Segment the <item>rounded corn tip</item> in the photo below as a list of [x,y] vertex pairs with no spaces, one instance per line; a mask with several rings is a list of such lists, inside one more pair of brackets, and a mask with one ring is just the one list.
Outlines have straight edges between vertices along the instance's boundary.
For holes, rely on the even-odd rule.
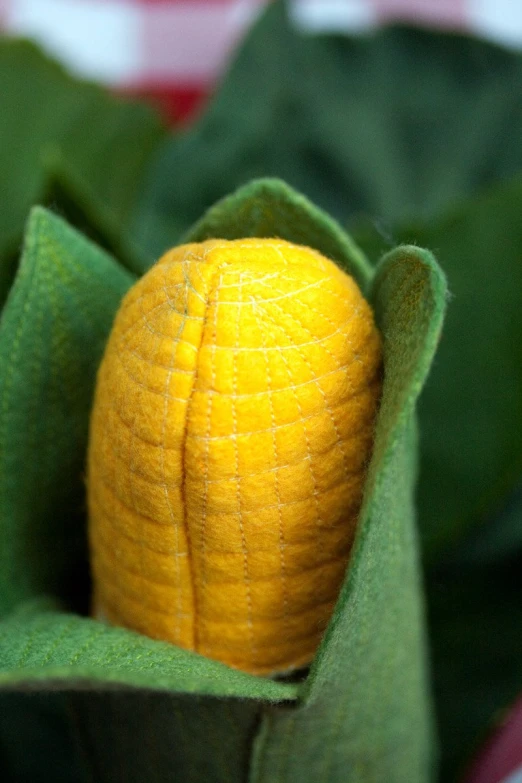
[[94,584],[94,611],[108,621],[168,641],[252,673],[271,675],[310,663],[336,603],[352,547],[380,392],[381,343],[371,310],[353,279],[316,251],[280,240],[245,239],[232,241],[214,240],[181,246],[169,251],[127,294],[118,313],[99,372],[91,424],[88,471],[89,530]]

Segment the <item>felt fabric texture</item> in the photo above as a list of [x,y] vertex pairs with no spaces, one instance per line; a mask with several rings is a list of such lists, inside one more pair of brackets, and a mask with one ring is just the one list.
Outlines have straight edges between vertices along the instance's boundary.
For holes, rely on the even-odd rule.
[[[330,780],[339,781],[411,780],[410,770],[420,771],[416,782],[429,780],[428,768],[434,751],[430,744],[430,716],[413,524],[412,489],[414,483],[416,446],[409,428],[398,427],[409,419],[437,343],[445,301],[443,275],[429,255],[414,246],[390,257],[377,276],[372,301],[384,342],[384,400],[377,416],[375,442],[354,549],[343,588],[312,668],[304,681],[293,685],[247,674],[201,656],[120,628],[108,628],[91,620],[36,605],[0,622],[0,710],[5,693],[16,691],[21,701],[32,699],[27,690],[85,691],[85,701],[75,709],[75,725],[89,707],[89,695],[113,688],[114,710],[124,709],[123,689],[134,689],[138,706],[146,688],[167,690],[175,701],[187,692],[195,699],[214,698],[206,692],[241,697],[234,709],[244,709],[244,723],[227,720],[228,701],[221,697],[206,714],[214,716],[187,734],[182,721],[156,725],[155,746],[135,748],[140,760],[135,765],[128,721],[120,721],[118,746],[128,750],[119,757],[119,777],[131,780],[149,752],[151,783],[168,780],[176,768],[193,770],[193,783],[206,783],[216,769],[217,747],[222,744],[225,758],[246,758],[255,742],[255,758],[244,769],[231,765],[227,783],[243,783],[249,777],[317,782],[323,756],[328,753]],[[40,425],[46,418],[43,407],[33,412],[41,440],[26,453],[23,421],[32,421],[24,408],[4,442],[9,457],[3,465],[8,486],[19,480],[18,447],[27,465],[34,469],[33,451],[43,454],[49,484],[29,480],[19,496],[28,512],[23,525],[0,524],[0,552],[23,552],[23,568],[5,571],[2,591],[8,590],[12,603],[49,588],[67,598],[67,583],[46,580],[68,551],[71,562],[77,558],[65,525],[55,525],[56,513],[40,515],[41,505],[51,487],[74,487],[75,509],[82,508],[83,500],[75,458],[82,447],[81,430],[59,426],[70,440],[53,449],[57,429]],[[90,319],[81,321],[84,342],[80,341],[75,308],[66,317],[52,319],[55,327],[24,348],[31,360],[20,365],[19,378],[31,378],[33,398],[50,403],[46,388],[59,381],[58,392],[50,398],[87,426],[88,407],[82,394],[70,392],[76,378],[81,377],[87,395],[92,395],[96,359],[91,343],[97,327]],[[93,246],[55,217],[41,210],[38,221],[29,221],[26,247],[33,247],[35,266],[50,264],[54,255],[91,266]],[[100,721],[96,732],[91,720],[89,731],[81,737],[82,757],[107,758],[115,735]],[[4,321],[20,326],[24,316],[32,322],[20,291],[28,295],[33,279],[21,270],[18,294],[9,298]],[[249,186],[253,207],[245,213],[270,215],[275,187]],[[61,301],[68,277],[53,273],[39,296],[45,303]],[[192,764],[195,745],[210,732],[215,739],[212,765]],[[318,211],[303,211],[283,228],[286,239],[300,241],[303,221],[315,221]],[[351,254],[349,241],[342,263],[355,279],[361,274],[360,252]],[[49,361],[50,346],[63,345],[69,372],[60,374],[60,366]],[[155,747],[169,748],[171,767],[155,767]],[[252,718],[252,706],[262,721],[255,735],[241,730]],[[52,243],[30,238],[35,229],[55,239]],[[102,291],[93,283],[92,306],[102,300]],[[38,546],[26,548],[34,525]],[[307,205],[290,190],[287,200]],[[49,368],[47,374],[33,371],[41,363]]]
[[275,237],[312,248],[334,261],[351,275],[366,295],[373,274],[373,270],[366,256],[337,222],[303,195],[287,185],[284,181],[273,176],[252,180],[218,201],[183,235],[181,243],[200,242],[216,237],[233,240],[242,237],[271,238]]
[[41,208],[34,208],[27,223],[25,242],[16,280],[10,292],[0,323],[0,615],[8,613],[22,600],[47,591],[61,595],[80,609],[87,582],[86,535],[83,519],[84,468],[89,416],[96,373],[117,307],[135,279],[111,257],[59,219]]
[[0,688],[9,689],[24,683],[56,691],[88,688],[90,683],[97,688],[131,687],[137,690],[149,690],[214,696],[220,698],[231,697],[271,703],[295,701],[298,689],[295,684],[256,677],[168,643],[156,641],[126,629],[113,627],[75,614],[64,612],[55,600],[42,598],[25,602],[0,625]]
[[181,246],[170,251],[129,291],[121,306],[100,368],[91,424],[88,487],[95,610],[112,622],[196,651],[246,671],[267,674],[303,666],[311,661],[335,605],[352,545],[373,438],[375,414],[380,393],[381,343],[370,308],[353,280],[317,251],[274,239],[241,239],[233,241],[215,240]]
[[[338,36],[290,37],[278,19],[269,29],[258,30],[207,117],[190,133],[180,134],[164,145],[148,182],[158,198],[144,197],[144,213],[150,211],[154,228],[147,237],[162,250],[178,241],[187,224],[237,181],[268,171],[284,175],[351,226],[359,209],[379,217],[380,246],[369,255],[373,259],[403,235],[385,216],[443,208],[463,193],[520,168],[520,56],[457,37],[414,30],[387,30],[372,37],[341,40]],[[465,534],[472,524],[494,535],[498,519],[489,519],[490,510],[509,510],[507,551],[520,546],[520,510],[506,494],[520,475],[518,422],[520,353],[517,303],[522,192],[514,185],[499,192],[437,222],[436,231],[423,225],[407,233],[408,241],[437,248],[455,294],[439,355],[421,404],[422,452],[429,457],[421,471],[419,521],[436,562],[457,529]],[[476,573],[454,563],[449,579],[437,569],[427,574],[432,600],[432,635],[439,641],[433,655],[440,716],[444,779],[451,779],[483,725],[506,703],[517,688],[520,640],[516,597],[521,591],[512,578],[497,592],[504,561],[497,570]],[[72,142],[65,151],[90,179],[91,166],[107,187],[98,191],[101,211],[125,198],[125,216],[133,204],[140,178],[126,175],[140,151],[125,143],[135,134],[130,113],[120,125],[103,114],[103,132],[115,130],[113,142],[88,153],[98,110],[94,101],[76,118],[71,111],[83,86],[72,80],[52,98],[43,88],[47,66],[37,57],[4,62],[0,118],[3,207],[2,236],[23,223],[23,210],[13,224],[9,212],[46,156],[49,144],[62,147],[60,134],[42,134],[37,155],[31,142],[40,118],[43,132],[63,118]],[[84,535],[82,482],[77,479],[83,444],[74,425],[68,431],[75,442],[52,449],[53,426],[45,427],[46,411],[25,409],[17,429],[24,449],[24,422],[37,420],[40,439],[19,460],[13,439],[6,441],[11,454],[3,466],[12,483],[39,453],[39,480],[21,484],[20,501],[38,510],[47,493],[58,498],[58,511],[45,515],[33,547],[20,543],[25,553],[21,589],[30,579],[39,591],[42,559],[49,575],[67,550],[71,573],[79,561],[74,543]],[[57,385],[57,368],[45,352],[46,330],[43,342],[34,339],[26,366],[18,368],[24,384],[44,399],[50,388],[75,420],[92,386],[84,358],[91,346],[80,341],[68,359],[86,381],[85,391],[72,396],[69,385],[77,375],[64,373]],[[494,629],[483,646],[477,645],[475,635],[478,616]],[[62,289],[56,274],[38,296],[48,299]],[[6,548],[11,551],[13,532],[24,537],[25,526],[5,526]],[[87,201],[90,219],[80,223],[94,237],[98,216]],[[60,318],[53,345],[67,339],[68,318]],[[462,610],[460,588],[464,580],[472,586]],[[56,474],[53,465],[60,450],[69,454]],[[51,588],[68,595],[68,585],[57,579]],[[53,192],[50,203],[62,214],[63,202]],[[16,266],[21,241],[15,238],[12,271]],[[473,649],[473,677],[463,676]],[[454,426],[452,406],[458,404],[459,430]],[[70,494],[56,492],[57,481],[69,486]],[[470,484],[477,463],[481,469],[489,468]],[[67,207],[66,218],[76,222],[78,216]],[[463,513],[472,505],[476,513],[464,520]],[[485,541],[484,557],[496,555]],[[488,594],[473,589],[483,583]],[[471,405],[470,384],[477,393]],[[130,159],[118,154],[130,148]],[[30,758],[19,743],[26,764]],[[33,371],[41,360],[43,372]],[[48,481],[41,478],[49,466]]]

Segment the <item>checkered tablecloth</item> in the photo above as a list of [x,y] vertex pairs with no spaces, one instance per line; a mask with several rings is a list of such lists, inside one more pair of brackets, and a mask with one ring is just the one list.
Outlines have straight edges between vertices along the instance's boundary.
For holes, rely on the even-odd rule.
[[[189,115],[210,91],[225,68],[235,48],[269,0],[0,0],[0,26],[5,32],[32,37],[76,73],[102,82],[123,91],[156,96],[176,115]],[[471,31],[509,46],[522,47],[522,0],[288,0],[291,21],[302,30],[315,32],[326,31],[347,32],[360,31],[391,21],[411,21],[439,28]]]

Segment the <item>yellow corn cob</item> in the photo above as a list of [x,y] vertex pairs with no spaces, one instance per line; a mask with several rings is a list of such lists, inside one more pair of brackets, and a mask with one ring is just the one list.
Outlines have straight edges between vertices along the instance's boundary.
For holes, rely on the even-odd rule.
[[246,239],[232,241],[214,240],[177,247],[166,254],[128,293],[118,314],[99,373],[90,434],[88,490],[95,613],[109,621],[179,645],[255,674],[275,673],[310,663],[333,609],[352,546],[380,390],[381,343],[370,309],[353,280],[318,252],[280,240]]

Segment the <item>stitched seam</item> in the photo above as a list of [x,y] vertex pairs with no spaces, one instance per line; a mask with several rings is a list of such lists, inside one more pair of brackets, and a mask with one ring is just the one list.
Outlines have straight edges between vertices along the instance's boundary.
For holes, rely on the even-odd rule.
[[[276,253],[283,262],[287,269],[295,268],[296,264],[289,264],[282,252],[280,248],[285,248],[289,245],[284,242],[275,243],[275,242],[264,241],[259,243],[240,243],[234,239],[235,247],[248,250],[253,248],[265,250],[268,246]],[[181,259],[172,260],[168,257],[158,262],[165,271],[184,262],[191,260],[196,261],[202,260],[194,252],[190,251]],[[138,316],[135,322],[131,323],[127,329],[121,333],[120,338],[124,337],[129,330],[136,326],[138,321],[160,307],[164,307],[167,302],[162,302]],[[320,268],[325,271],[329,270],[319,252],[309,247],[300,245],[315,259],[320,262]],[[156,291],[148,289],[135,299],[129,300],[129,306],[134,307],[146,297],[155,295]],[[288,277],[275,273],[278,279],[283,280],[297,280],[294,276]],[[206,248],[202,261],[206,261],[209,253],[213,252],[214,248]],[[183,283],[168,285],[169,289],[181,287]],[[267,275],[263,278],[259,278],[258,282],[264,283],[264,280],[269,279],[271,275]],[[340,298],[340,295],[335,292],[329,292],[334,296]],[[237,286],[237,283],[230,285],[225,287],[232,287]],[[222,241],[228,244],[227,240]],[[327,281],[328,277],[322,280]],[[333,266],[338,269],[336,265]]]
[[[176,519],[170,497],[165,471],[165,450],[166,428],[169,407],[168,390],[175,366],[177,350],[186,321],[186,317],[188,309],[188,290],[193,288],[190,284],[187,268],[188,258],[184,257],[181,263],[181,267],[185,284],[183,288],[184,300],[183,314],[179,312],[170,298],[167,288],[167,269],[163,267],[163,287],[170,310],[181,317],[181,321],[175,337],[171,338],[172,344],[171,363],[165,380],[164,397],[164,406],[161,436],[161,471],[163,479],[163,488],[170,518],[175,530],[176,589],[176,602],[174,638],[180,642],[180,620],[186,615],[181,611],[182,593],[181,565],[179,557],[179,523]],[[194,389],[195,373],[192,379],[192,386],[186,404],[186,412],[181,447],[181,505],[183,516],[181,524],[185,532],[187,547],[187,560],[191,575],[192,604],[194,613],[192,630],[194,639],[196,621],[195,616],[195,604],[194,583],[192,574],[193,568],[189,537],[186,520],[186,513],[184,476],[187,417],[191,395]],[[150,328],[148,322],[146,327]]]
[[[237,513],[243,552],[243,561],[244,579],[246,588],[247,606],[247,625],[249,630],[251,663],[254,663],[257,655],[257,648],[254,642],[251,587],[248,563],[248,556],[242,515],[240,479],[239,470],[239,449],[237,441],[237,412],[235,400],[232,405],[233,425],[235,438],[233,437],[235,458],[236,490],[238,509]],[[237,396],[237,358],[240,333],[240,310],[238,306],[236,309],[236,336],[234,352],[233,377],[233,391]]]
[[[307,628],[306,632],[297,636],[286,636],[283,638],[274,638],[265,642],[258,641],[259,646],[265,647],[269,650],[275,647],[288,645],[289,639],[293,643],[311,638],[322,634],[323,630],[312,625]],[[171,611],[158,608],[143,604],[140,599],[136,598],[132,595],[124,593],[123,598],[131,603],[145,605],[149,612],[163,616],[171,616]],[[230,619],[221,620],[213,619],[208,619],[208,623],[217,626],[229,626],[232,624],[236,626],[246,625],[249,621],[230,621]],[[109,597],[106,599],[109,611],[113,610],[116,617],[121,611],[118,601]],[[274,619],[279,619],[281,618],[265,617],[260,618],[259,616],[255,618],[255,624],[261,626],[273,624]],[[330,599],[313,604],[313,609],[320,608],[327,606],[333,606],[335,602]],[[310,607],[303,609],[302,613],[310,612]],[[102,633],[107,631],[106,626],[102,626],[103,630]],[[118,588],[115,584],[115,592],[118,592]],[[296,618],[301,613],[295,613]]]
[[[273,394],[268,395],[269,400],[272,429],[272,444],[275,461],[275,467],[269,472],[274,472],[274,480],[276,495],[278,503],[279,547],[280,555],[281,585],[283,601],[283,626],[285,629],[288,625],[288,593],[286,559],[286,540],[284,530],[279,477],[279,472],[281,469],[277,444],[276,431],[276,420],[273,399]],[[263,356],[264,358],[269,390],[272,389],[273,382],[269,359],[266,350],[266,330],[262,327]],[[252,299],[252,306],[253,308],[257,305],[253,296]],[[262,581],[260,578],[255,581]]]
[[[347,481],[354,472],[349,470],[345,445],[346,439],[341,438],[336,418],[334,414],[334,406],[328,403],[326,395],[320,383],[316,381],[316,386],[322,396],[324,408],[327,412],[330,419],[336,435],[336,442],[332,448],[336,448],[341,452],[343,464],[343,468]],[[284,311],[279,305],[272,305],[286,316],[288,316],[304,331],[312,337],[314,336],[310,329],[291,313]],[[296,344],[297,351],[306,365],[313,379],[314,373],[312,365],[308,356],[302,351],[300,346]],[[362,364],[360,356],[355,350],[352,341],[349,336],[345,334],[345,338],[354,352],[353,358],[349,365],[349,367],[355,360]],[[290,334],[282,323],[280,328],[290,342],[294,342]],[[337,365],[337,358],[325,345],[323,348],[324,352],[328,354]],[[357,306],[347,324],[361,313],[360,306]],[[351,394],[344,402],[344,404],[348,403],[354,396],[353,390]],[[323,317],[331,324],[334,323],[326,316]],[[274,322],[273,316],[269,313],[266,314]],[[342,407],[341,402],[335,407]],[[362,388],[367,388],[365,383]],[[361,469],[355,472],[360,473]]]
[[[353,319],[353,312],[347,320],[335,328],[335,330],[321,337],[300,343],[295,343],[295,340],[291,345],[283,346],[258,346],[242,347],[242,351],[247,352],[278,351],[283,350],[293,350],[298,346],[302,348],[312,345],[320,344],[326,342],[344,331],[346,327]],[[134,348],[129,347],[132,341],[128,340],[124,343],[125,351],[143,362],[150,363],[149,357],[141,354]],[[215,345],[215,349],[229,351],[231,346],[223,345]],[[151,333],[156,337],[162,338],[164,335],[154,330],[150,329]],[[168,365],[157,363],[153,366],[168,370]],[[257,306],[263,306],[266,300],[255,300]],[[156,307],[164,307],[168,303],[164,302]],[[195,320],[201,320],[200,317],[190,316]],[[368,336],[370,339],[373,335],[371,333]],[[183,372],[189,373],[189,370]]]
[[[121,618],[121,611],[122,605],[126,602],[137,605],[148,612],[153,612],[172,619],[172,608],[167,609],[163,609],[151,603],[149,593],[137,592],[126,583],[124,587],[120,581],[113,578],[112,570],[104,569],[103,576],[105,584],[110,587],[104,595],[104,600],[108,605],[114,608],[116,616]],[[119,594],[121,597],[121,601],[111,600],[109,596],[110,592]],[[192,613],[180,613],[180,618],[188,618],[192,616]],[[143,577],[143,583],[149,584],[148,578]]]
[[[152,333],[168,338],[170,336],[152,329],[148,320],[150,314],[169,305],[169,298],[168,291],[185,286],[185,282],[165,286],[164,288],[167,298],[139,315],[126,328],[120,335],[121,340],[142,320]],[[262,304],[276,301],[293,296],[298,296],[305,291],[329,281],[329,277],[315,281],[304,287],[285,293],[280,296],[259,300]],[[180,265],[190,260],[204,263],[208,255],[208,250],[201,259],[192,255],[183,260],[162,267],[166,271],[174,265]],[[128,304],[133,308],[147,297],[156,295],[156,289],[149,289]],[[240,288],[248,283],[255,282],[264,282],[253,275],[241,282],[223,286],[224,288],[229,287]],[[241,306],[248,306],[251,302],[240,300],[236,301],[220,300],[218,304],[231,304]],[[278,275],[278,280],[283,280],[299,282],[297,278]],[[329,295],[344,301],[344,297],[337,292],[329,290]],[[310,307],[310,311],[327,319],[322,312]],[[220,267],[231,266],[235,262],[226,262]],[[198,315],[189,317],[199,320]],[[193,287],[190,289],[197,293]],[[204,283],[203,278],[199,277]]]
[[[198,651],[200,646],[199,642],[200,634],[200,624],[199,605],[202,597],[198,595],[195,577],[196,566],[192,548],[192,543],[186,503],[187,483],[186,458],[187,452],[187,444],[189,436],[189,424],[195,392],[198,380],[202,353],[201,349],[208,324],[211,297],[213,293],[217,294],[219,287],[216,283],[224,266],[216,268],[209,283],[201,277],[198,266],[197,271],[204,286],[207,290],[207,295],[205,299],[205,309],[202,324],[195,368],[190,392],[187,399],[184,431],[181,446],[181,473],[182,477],[181,498],[185,530],[188,546],[193,599],[194,620],[193,633],[193,649]],[[207,510],[206,495],[205,491],[205,505],[202,523],[203,534],[201,544],[203,552],[202,559],[204,563],[204,534]],[[204,253],[200,263],[208,262],[208,248]],[[208,450],[206,457],[208,471]]]
[[[135,481],[136,475],[133,469],[135,453],[135,441],[137,436],[136,425],[139,410],[140,406],[136,406],[135,413],[130,431],[128,453],[126,467],[128,473],[129,505],[136,509],[135,490]],[[143,519],[139,518],[141,524],[137,530],[137,547],[139,552],[141,576],[145,579],[144,556],[144,552],[146,545],[145,529],[143,523]],[[116,509],[115,497],[113,495],[113,516],[110,522],[113,530],[115,529]],[[130,400],[130,393],[131,385],[128,383],[126,398]],[[110,438],[111,448],[114,454],[113,438]],[[160,350],[160,340],[156,338],[158,343],[157,352]],[[114,466],[114,481],[116,474],[116,466]]]

